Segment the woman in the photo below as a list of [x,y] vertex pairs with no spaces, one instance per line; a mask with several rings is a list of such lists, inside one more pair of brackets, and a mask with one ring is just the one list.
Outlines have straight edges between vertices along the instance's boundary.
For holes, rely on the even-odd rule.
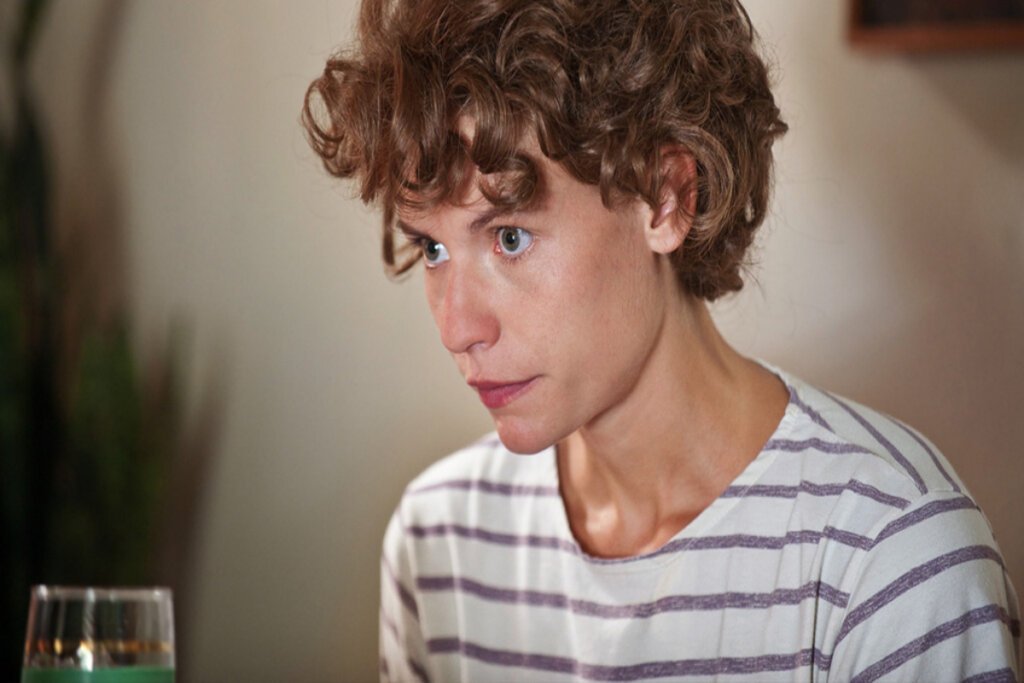
[[738,354],[718,335],[706,303],[742,287],[743,256],[766,212],[774,141],[784,130],[746,12],[734,0],[520,1],[363,0],[358,46],[333,58],[308,93],[303,117],[312,144],[331,174],[360,181],[361,197],[384,211],[384,261],[399,273],[423,261],[428,302],[445,346],[494,419],[497,433],[437,463],[410,484],[386,533],[382,564],[381,677],[399,680],[633,680],[671,678],[875,680],[1015,679],[1019,667],[1018,605],[988,524],[945,459],[913,429]]

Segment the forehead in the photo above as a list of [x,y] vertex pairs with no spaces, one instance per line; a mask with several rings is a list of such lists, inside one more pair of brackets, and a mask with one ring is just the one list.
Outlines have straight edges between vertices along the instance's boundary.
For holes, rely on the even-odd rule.
[[492,203],[487,197],[502,194],[493,191],[505,182],[515,182],[515,172],[507,174],[485,174],[471,164],[458,190],[450,196],[435,200],[411,195],[394,207],[398,227],[405,230],[422,225],[426,227],[445,214],[460,214],[473,223],[469,226],[473,229],[501,216],[524,215],[570,207],[578,209],[604,207],[599,186],[582,182],[576,178],[561,164],[543,155],[533,140],[531,145],[524,146],[520,153],[531,164],[530,191],[521,202]]
[[471,232],[477,232],[495,219],[504,216],[509,216],[517,212],[498,207],[490,203],[481,195],[474,201],[467,203],[457,203],[445,202],[431,207],[418,209],[397,209],[396,214],[396,227],[403,232],[412,235],[423,235],[425,231],[445,227],[450,224],[454,227],[465,227]]

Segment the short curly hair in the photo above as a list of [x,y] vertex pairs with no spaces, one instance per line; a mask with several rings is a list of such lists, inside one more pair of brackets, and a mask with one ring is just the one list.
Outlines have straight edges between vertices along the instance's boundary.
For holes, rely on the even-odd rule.
[[[359,180],[361,200],[381,206],[384,214],[383,257],[392,273],[406,272],[416,260],[396,247],[395,212],[400,207],[424,209],[457,199],[467,172],[474,166],[483,174],[480,189],[490,202],[511,210],[529,205],[539,184],[537,165],[523,152],[524,140],[533,134],[542,152],[582,182],[598,186],[606,207],[623,198],[641,198],[656,210],[660,189],[660,152],[667,145],[682,145],[697,161],[696,213],[684,243],[670,256],[681,286],[690,294],[709,301],[744,286],[740,272],[756,229],[764,220],[771,189],[772,143],[787,130],[770,90],[768,68],[758,52],[756,34],[742,5],[736,0],[363,0],[356,44],[332,56],[307,91],[301,118],[309,141],[331,175]],[[471,141],[459,135],[457,123],[468,115],[476,128]]]

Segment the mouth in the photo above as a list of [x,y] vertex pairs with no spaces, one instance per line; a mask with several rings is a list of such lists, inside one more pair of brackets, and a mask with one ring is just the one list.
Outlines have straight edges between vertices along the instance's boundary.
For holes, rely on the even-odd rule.
[[517,382],[496,382],[481,380],[468,382],[478,393],[481,400],[488,409],[497,409],[508,405],[528,391],[540,376],[536,376],[526,380]]

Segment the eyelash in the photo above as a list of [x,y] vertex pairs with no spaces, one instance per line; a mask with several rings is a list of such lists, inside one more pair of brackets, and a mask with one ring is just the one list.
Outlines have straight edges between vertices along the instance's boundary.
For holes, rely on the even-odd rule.
[[425,248],[427,243],[433,241],[425,237],[408,235],[406,237],[408,245],[417,251],[421,252],[421,256]]

